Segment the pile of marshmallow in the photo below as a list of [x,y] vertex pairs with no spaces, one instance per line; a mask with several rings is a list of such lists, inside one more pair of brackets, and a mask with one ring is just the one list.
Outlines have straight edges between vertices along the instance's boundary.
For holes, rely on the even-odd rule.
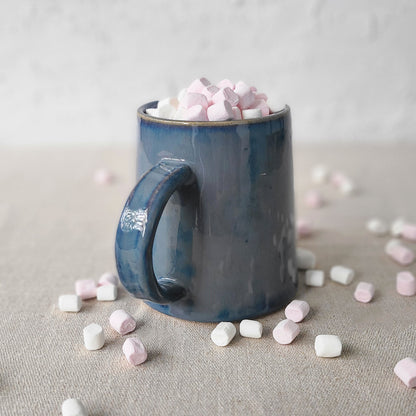
[[266,94],[258,92],[256,88],[240,81],[235,84],[227,78],[215,85],[210,83],[206,78],[198,78],[191,83],[188,87],[181,90],[177,97],[169,97],[162,100],[158,101],[157,108],[147,108],[146,113],[152,116],[167,119],[189,121],[220,121],[250,119],[261,118],[279,110],[274,109],[272,110],[267,102],[268,98]]

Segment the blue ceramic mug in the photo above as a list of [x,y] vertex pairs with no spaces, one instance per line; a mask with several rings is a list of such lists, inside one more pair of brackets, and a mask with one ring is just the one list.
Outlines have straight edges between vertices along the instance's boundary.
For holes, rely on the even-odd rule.
[[139,108],[137,171],[139,181],[126,202],[117,229],[115,249],[117,267],[121,282],[131,294],[146,301],[151,307],[168,315],[188,320],[207,322],[230,321],[256,317],[276,311],[286,305],[295,295],[297,284],[297,274],[295,250],[294,202],[290,107],[266,117],[251,120],[216,122],[192,122],[161,119],[146,115],[146,109],[156,107],[157,102],[151,102]]

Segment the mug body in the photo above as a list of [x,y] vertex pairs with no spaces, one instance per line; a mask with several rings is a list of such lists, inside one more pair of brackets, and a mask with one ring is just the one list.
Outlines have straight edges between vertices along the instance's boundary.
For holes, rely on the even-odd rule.
[[138,179],[156,164],[164,160],[177,160],[189,165],[195,177],[193,184],[174,193],[166,205],[160,218],[153,245],[153,268],[157,278],[172,279],[186,288],[186,296],[173,302],[164,304],[147,301],[150,306],[163,313],[183,319],[206,322],[231,321],[264,315],[282,308],[295,296],[297,281],[292,149],[290,108],[286,108],[280,112],[260,119],[214,123],[197,123],[158,119],[146,115],[145,108],[156,107],[157,101],[139,108],[137,168]]

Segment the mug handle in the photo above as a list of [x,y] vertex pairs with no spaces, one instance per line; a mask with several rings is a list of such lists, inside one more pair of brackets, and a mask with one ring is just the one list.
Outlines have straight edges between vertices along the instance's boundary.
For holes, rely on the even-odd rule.
[[116,234],[115,253],[118,272],[121,281],[128,291],[137,297],[161,304],[169,303],[184,297],[187,290],[171,278],[161,278],[157,279],[154,273],[152,252],[154,240],[158,224],[166,204],[174,192],[184,186],[193,184],[196,179],[190,167],[181,161],[169,159],[164,159],[144,174],[130,194],[125,205],[120,218]]

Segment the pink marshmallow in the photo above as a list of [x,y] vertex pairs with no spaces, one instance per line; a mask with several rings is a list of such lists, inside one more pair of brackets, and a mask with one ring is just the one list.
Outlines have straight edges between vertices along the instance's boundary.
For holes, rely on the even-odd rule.
[[232,107],[233,115],[233,119],[236,120],[242,120],[242,116],[241,111],[238,107]]
[[108,169],[104,168],[100,168],[95,171],[94,176],[94,181],[98,184],[103,185],[107,185],[113,182],[114,180],[114,176]]
[[233,82],[228,79],[224,79],[217,83],[217,87],[220,89],[223,88],[227,88],[227,87],[232,89],[233,91],[235,87],[235,86]]
[[309,221],[305,219],[298,219],[296,224],[297,232],[297,237],[302,238],[310,236],[313,232],[313,227],[310,221]]
[[389,249],[388,253],[392,259],[393,259],[400,264],[405,266],[409,265],[414,261],[415,257],[414,253],[408,248],[400,244],[398,244],[393,246]]
[[136,322],[132,316],[125,311],[121,309],[115,311],[110,315],[109,320],[111,327],[120,334],[124,335],[131,332],[135,330],[136,326]]
[[187,89],[187,92],[194,93],[202,93],[203,89],[211,84],[207,79],[202,77],[194,80]]
[[414,224],[404,224],[402,229],[401,232],[401,236],[406,239],[413,241],[416,241],[416,225]]
[[208,107],[207,114],[209,121],[222,121],[229,120],[233,119],[234,114],[232,108],[231,104],[227,101],[223,101],[212,105]]
[[187,109],[185,113],[185,120],[190,121],[208,121],[207,112],[205,108],[204,108],[200,105],[196,105]]
[[209,105],[212,105],[213,103],[212,98],[220,89],[214,85],[210,85],[206,87],[205,86],[201,93],[206,96]]
[[348,178],[343,172],[335,172],[331,175],[331,179],[330,180],[332,184],[338,188],[342,186],[342,184],[350,180]]
[[122,349],[125,356],[129,363],[135,366],[139,365],[146,361],[147,357],[147,353],[145,348],[142,342],[137,338],[128,338],[124,343]]
[[96,297],[97,291],[97,286],[94,280],[90,279],[86,279],[82,280],[77,280],[75,283],[75,291],[78,296],[83,300],[94,298]]
[[373,284],[371,283],[363,282],[359,282],[355,290],[354,294],[354,298],[358,301],[363,303],[367,303],[371,301],[373,297],[375,292],[375,288]]
[[262,99],[258,100],[257,99],[251,104],[250,109],[254,109],[257,108],[261,110],[262,114],[263,117],[268,115],[270,114],[270,110],[265,100]]
[[310,306],[309,305],[306,301],[300,300],[293,300],[293,301],[289,303],[285,309],[285,314],[286,318],[294,322],[300,322],[306,317],[310,310]]
[[305,197],[305,202],[308,207],[313,208],[319,208],[323,206],[324,205],[324,201],[321,195],[318,191],[314,190],[310,190],[312,191],[308,191]]
[[276,326],[273,331],[273,336],[276,341],[280,344],[285,344],[283,345],[290,344],[296,337],[300,331],[299,327],[296,323],[289,319],[285,319]]
[[239,97],[239,105],[240,109],[249,109],[255,100],[255,94],[250,88],[248,85],[241,81],[239,81],[236,85],[234,91]]
[[198,93],[190,93],[188,92],[183,98],[180,103],[180,106],[185,108],[188,109],[193,106],[197,105],[201,105],[203,108],[207,109],[208,107],[208,101],[205,95]]
[[255,99],[258,100],[262,100],[266,101],[268,100],[268,96],[266,94],[262,93],[256,93],[255,95]]
[[394,368],[394,372],[406,386],[412,388],[416,387],[416,361],[409,357],[408,357],[399,361]]
[[238,105],[239,101],[239,97],[231,88],[227,87],[226,88],[220,89],[212,98],[213,103],[217,103],[223,101],[229,101],[232,107],[234,107]]
[[117,276],[110,272],[104,272],[99,279],[98,284],[98,286],[106,285],[111,284],[117,286],[118,284],[118,280]]
[[414,275],[410,272],[408,271],[402,271],[397,274],[396,279],[396,289],[399,294],[405,296],[414,296],[416,293],[416,279]]

